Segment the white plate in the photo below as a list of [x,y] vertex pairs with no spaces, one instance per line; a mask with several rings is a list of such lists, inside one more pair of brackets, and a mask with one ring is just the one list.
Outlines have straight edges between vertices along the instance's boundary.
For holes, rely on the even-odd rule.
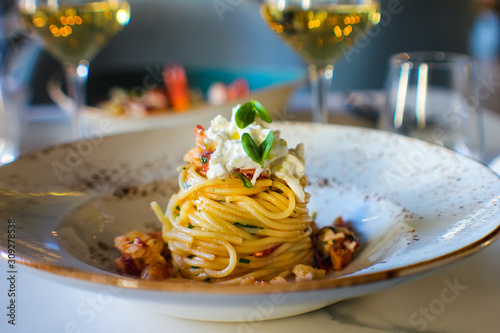
[[[251,87],[255,86],[260,88],[250,90],[249,96],[245,97],[219,105],[211,105],[207,103],[201,103],[181,112],[170,111],[139,117],[120,116],[112,115],[97,107],[87,107],[84,116],[89,128],[89,133],[120,134],[160,128],[175,127],[186,125],[193,126],[199,123],[208,122],[220,113],[229,119],[232,109],[235,105],[244,103],[251,99],[257,100],[266,106],[273,119],[282,119],[290,96],[299,86],[305,82],[304,72],[302,68],[289,68],[284,70],[246,69],[235,70],[225,69],[205,70],[216,74],[204,74],[208,77],[213,77],[214,82],[220,77],[243,77],[248,79]],[[48,94],[55,103],[64,110],[73,110],[75,102],[63,93],[59,76],[53,76],[49,81],[47,88]],[[203,69],[194,70],[202,77]]]
[[[0,169],[0,200],[2,221],[16,218],[17,237],[16,250],[18,261],[71,285],[87,288],[102,284],[106,292],[126,298],[159,313],[191,319],[221,321],[241,321],[279,318],[307,312],[346,299],[378,291],[410,280],[476,252],[492,242],[500,232],[500,179],[484,165],[446,149],[413,139],[373,130],[329,125],[277,123],[289,145],[305,142],[309,186],[307,190],[312,194],[310,209],[318,213],[317,224],[326,225],[339,215],[353,222],[361,237],[363,249],[346,269],[321,280],[281,285],[222,286],[203,283],[151,282],[125,278],[115,274],[112,260],[119,255],[113,248],[113,238],[130,230],[160,228],[149,206],[150,200],[158,200],[163,207],[176,188],[176,166],[180,164],[183,155],[195,142],[190,128],[178,128],[135,133],[79,142],[34,152]],[[7,228],[5,222],[0,229],[2,256],[7,257]]]

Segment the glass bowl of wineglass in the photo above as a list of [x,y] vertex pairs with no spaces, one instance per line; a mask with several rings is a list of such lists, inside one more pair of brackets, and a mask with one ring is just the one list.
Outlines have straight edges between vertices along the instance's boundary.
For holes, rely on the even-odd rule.
[[380,19],[379,2],[375,0],[265,0],[261,10],[262,16],[272,29],[276,33],[299,54],[300,54],[309,65],[309,75],[311,83],[313,99],[313,122],[328,122],[327,98],[333,75],[333,64],[343,56],[360,38],[364,37],[371,27],[379,23]]
[[130,17],[130,5],[124,0],[19,0],[18,6],[20,18],[28,28],[48,51],[53,56],[62,63],[65,72],[69,95],[74,101],[74,108],[70,113],[72,124],[72,131],[74,139],[88,136],[88,129],[82,114],[86,103],[85,96],[85,91],[88,75],[89,63],[105,44],[128,24]]

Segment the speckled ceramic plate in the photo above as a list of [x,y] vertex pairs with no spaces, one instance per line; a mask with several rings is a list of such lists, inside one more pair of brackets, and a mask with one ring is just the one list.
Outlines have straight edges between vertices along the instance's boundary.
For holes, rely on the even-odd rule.
[[116,274],[113,263],[118,254],[113,248],[113,238],[132,229],[152,230],[160,227],[149,207],[149,202],[156,199],[164,207],[170,195],[177,190],[175,167],[181,163],[182,156],[195,142],[190,128],[181,128],[137,133],[89,140],[42,150],[21,157],[18,161],[0,168],[0,241],[3,257],[7,257],[7,219],[16,219],[16,261],[38,269],[40,273],[73,285],[88,288],[101,287],[103,292],[133,300],[136,304],[164,314],[202,320],[233,321],[261,320],[290,316],[313,310],[341,300],[367,294],[405,282],[476,252],[493,241],[499,234],[500,208],[500,179],[481,163],[458,155],[449,150],[416,140],[373,130],[337,126],[284,123],[274,125],[281,128],[290,145],[305,142],[309,186],[307,190],[312,194],[310,210],[317,213],[317,224],[326,225],[339,215],[353,223],[361,238],[363,249],[344,271],[329,275],[324,279],[310,282],[257,286],[229,286],[171,281],[151,282],[125,278]]

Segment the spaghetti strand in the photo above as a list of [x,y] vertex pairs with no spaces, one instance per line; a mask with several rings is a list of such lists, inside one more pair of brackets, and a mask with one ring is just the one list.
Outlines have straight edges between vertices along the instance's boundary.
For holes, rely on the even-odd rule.
[[277,276],[287,276],[295,265],[308,261],[312,256],[312,220],[306,207],[307,201],[297,203],[294,193],[282,179],[268,179],[258,180],[253,188],[246,188],[238,178],[218,179],[207,179],[193,163],[179,168],[180,191],[172,197],[164,214],[159,215],[159,206],[152,202],[152,207],[163,226],[163,240],[167,242],[172,255],[174,267],[183,277],[196,280],[235,284],[248,277],[263,279],[271,279]]

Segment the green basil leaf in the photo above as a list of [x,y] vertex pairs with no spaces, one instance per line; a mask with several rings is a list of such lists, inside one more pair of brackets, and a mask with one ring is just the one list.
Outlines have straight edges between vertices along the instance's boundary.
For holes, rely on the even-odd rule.
[[246,128],[249,125],[255,121],[255,116],[257,115],[263,120],[268,123],[272,122],[271,116],[261,103],[255,100],[251,100],[251,101],[244,104],[240,106],[235,115],[235,121],[237,125],[240,129]]
[[268,134],[266,138],[261,144],[259,148],[262,163],[261,167],[263,167],[264,162],[267,158],[268,157],[271,150],[274,139],[274,135],[272,129]]
[[240,129],[242,129],[246,127],[255,121],[255,115],[254,106],[252,102],[248,102],[240,106],[235,115],[235,121],[237,125]]
[[265,109],[261,103],[255,100],[250,101],[253,103],[254,109],[261,119],[268,123],[272,123],[272,120],[270,115],[266,109]]
[[235,173],[236,177],[239,178],[242,183],[244,187],[249,188],[253,188],[253,184],[243,175],[240,173]]
[[261,229],[265,229],[262,227],[261,227],[245,224],[239,222],[235,222],[232,224],[238,227],[251,228]]
[[262,167],[263,167],[263,162],[261,158],[261,154],[260,149],[257,145],[249,133],[244,133],[241,138],[242,145],[245,152],[253,161],[257,163]]

